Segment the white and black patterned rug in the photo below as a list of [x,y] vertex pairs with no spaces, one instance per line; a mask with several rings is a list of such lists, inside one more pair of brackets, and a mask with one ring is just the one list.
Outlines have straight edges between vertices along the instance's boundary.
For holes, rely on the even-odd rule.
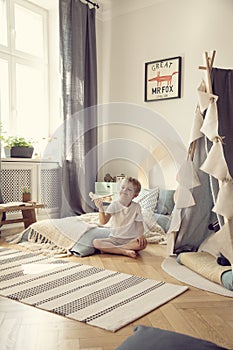
[[76,320],[111,331],[115,331],[153,310],[179,295],[188,289],[186,286],[181,286],[177,285],[103,269],[77,263],[73,263],[44,256],[5,248],[0,248],[0,263],[1,267],[0,276],[0,294],[14,300]]

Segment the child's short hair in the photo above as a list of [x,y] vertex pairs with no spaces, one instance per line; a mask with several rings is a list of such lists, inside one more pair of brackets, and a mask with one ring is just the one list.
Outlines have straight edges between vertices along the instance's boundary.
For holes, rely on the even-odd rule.
[[126,177],[125,180],[126,181],[130,182],[130,184],[131,182],[135,190],[135,194],[139,194],[139,193],[141,189],[141,185],[139,181],[135,178],[131,177]]

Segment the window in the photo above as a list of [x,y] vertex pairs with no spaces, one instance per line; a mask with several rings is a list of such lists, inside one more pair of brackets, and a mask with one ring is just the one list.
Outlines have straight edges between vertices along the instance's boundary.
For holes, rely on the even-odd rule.
[[0,59],[0,102],[1,114],[2,118],[1,119],[2,123],[4,126],[2,127],[6,130],[9,130],[9,68],[8,61],[1,58]]
[[2,0],[0,2],[0,44],[5,45],[6,47],[7,43],[7,18],[6,5],[6,1]]
[[17,135],[32,138],[36,141],[40,142],[43,137],[48,137],[49,135],[48,76],[48,56],[47,58],[48,47],[47,28],[48,14],[46,10],[27,1],[21,0],[0,0],[0,106],[2,129],[10,135]]
[[44,36],[43,32],[44,26],[43,24],[44,20],[43,15],[34,12],[16,4],[15,5],[15,30],[16,34],[15,41],[15,46],[16,50],[20,50],[21,51],[35,56],[36,57],[43,58],[44,52],[44,46],[43,48],[44,40]]

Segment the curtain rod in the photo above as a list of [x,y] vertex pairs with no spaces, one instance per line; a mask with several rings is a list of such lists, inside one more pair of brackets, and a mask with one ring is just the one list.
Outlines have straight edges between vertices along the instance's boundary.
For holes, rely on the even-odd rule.
[[90,0],[84,0],[87,2],[91,4],[96,7],[97,7],[98,10],[99,6],[98,3],[95,3]]

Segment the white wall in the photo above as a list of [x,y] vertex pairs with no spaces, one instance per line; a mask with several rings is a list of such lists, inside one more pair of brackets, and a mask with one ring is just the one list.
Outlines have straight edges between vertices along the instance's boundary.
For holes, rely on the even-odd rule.
[[[145,116],[148,108],[163,117],[181,138],[186,148],[188,144],[189,136],[197,100],[196,90],[203,76],[203,71],[198,70],[198,66],[203,64],[203,52],[216,50],[215,67],[233,68],[233,46],[231,45],[233,28],[233,0],[155,0],[153,5],[116,16],[112,12],[112,18],[102,22],[97,38],[101,45],[97,44],[99,54],[99,103],[107,104],[114,102],[138,105],[145,108]],[[144,67],[147,62],[175,56],[182,56],[182,97],[178,99],[149,102],[144,102]],[[122,168],[118,161],[118,170],[114,165],[114,161],[100,164],[99,174],[100,178],[107,172],[113,171],[112,175],[123,172],[136,176],[136,167],[130,164],[130,158],[128,163],[124,161]],[[112,134],[110,129],[114,127],[114,137],[121,137],[125,125],[117,124],[101,128],[100,141],[104,141],[103,148],[107,146]],[[145,137],[145,146],[149,148],[150,141]],[[124,4],[132,5],[131,0],[124,0]],[[132,130],[129,139],[134,140],[134,134]],[[103,154],[105,150],[99,147],[99,154]]]

